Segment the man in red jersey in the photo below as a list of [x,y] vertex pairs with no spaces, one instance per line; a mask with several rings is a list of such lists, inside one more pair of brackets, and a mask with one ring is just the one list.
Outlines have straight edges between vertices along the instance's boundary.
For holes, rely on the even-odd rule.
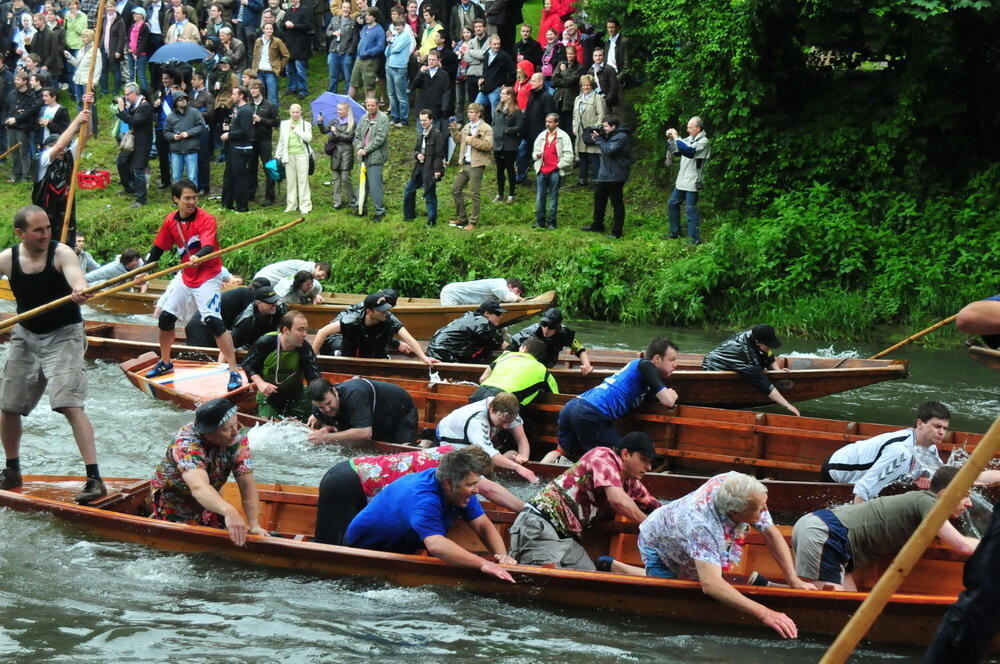
[[[173,371],[173,365],[170,356],[178,319],[183,326],[197,313],[215,338],[217,345],[230,368],[230,376],[227,391],[235,390],[242,384],[231,335],[221,318],[220,299],[222,284],[222,262],[219,257],[186,268],[181,271],[180,282],[170,291],[163,305],[158,321],[159,328],[160,360],[145,376],[154,378]],[[177,247],[181,262],[185,263],[213,252],[219,248],[216,236],[217,226],[215,218],[197,205],[198,199],[197,188],[190,180],[182,179],[173,183],[171,194],[177,209],[166,216],[149,253],[149,260],[157,261],[166,250]]]

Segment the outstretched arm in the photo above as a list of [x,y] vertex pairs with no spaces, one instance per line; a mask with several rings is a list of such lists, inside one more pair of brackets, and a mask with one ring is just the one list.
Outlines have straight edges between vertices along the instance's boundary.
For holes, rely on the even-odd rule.
[[696,560],[696,569],[704,593],[724,604],[734,609],[750,614],[775,631],[784,638],[797,638],[797,628],[793,620],[785,614],[774,611],[759,603],[745,596],[737,590],[723,578],[721,567],[712,563]]
[[423,540],[428,553],[450,564],[462,567],[474,568],[508,582],[514,583],[513,579],[508,572],[498,565],[485,560],[466,550],[453,541],[442,535],[431,535]]

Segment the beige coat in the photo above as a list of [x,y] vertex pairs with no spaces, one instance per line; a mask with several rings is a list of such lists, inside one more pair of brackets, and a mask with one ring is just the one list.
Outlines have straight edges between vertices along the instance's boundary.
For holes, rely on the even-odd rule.
[[471,167],[487,166],[492,162],[493,150],[493,129],[485,120],[480,119],[477,130],[474,135],[470,135],[468,123],[463,128],[453,127],[449,129],[456,146],[453,157],[461,165],[464,159],[465,149],[467,145],[471,147]]
[[[286,46],[280,38],[272,37],[269,46],[269,58],[272,72],[279,76],[283,70],[289,59],[290,55]],[[255,43],[252,60],[250,66],[253,70],[258,70],[261,58],[263,40],[259,37]]]
[[181,27],[181,34],[178,38],[176,24],[172,24],[165,29],[165,34],[164,41],[167,45],[179,41],[197,43],[201,43],[201,36],[198,27],[189,20]]
[[599,154],[601,150],[598,146],[586,144],[582,139],[583,129],[600,126],[603,119],[609,112],[604,98],[594,92],[585,100],[582,94],[574,101],[573,120],[573,132],[576,138],[576,145],[577,153],[583,152]]
[[[564,176],[572,169],[575,158],[575,154],[573,150],[572,142],[568,134],[558,127],[556,129],[556,146],[558,157],[558,168],[560,176]],[[533,147],[533,152],[534,166],[536,173],[540,172],[542,165],[542,157],[546,138],[547,130],[543,130],[535,139]]]
[[[289,162],[288,144],[289,138],[292,131],[292,120],[281,120],[278,141],[274,154],[275,158],[284,163]],[[311,149],[310,145],[312,138],[312,128],[311,123],[301,118],[298,125],[294,131],[305,144],[307,154]]]

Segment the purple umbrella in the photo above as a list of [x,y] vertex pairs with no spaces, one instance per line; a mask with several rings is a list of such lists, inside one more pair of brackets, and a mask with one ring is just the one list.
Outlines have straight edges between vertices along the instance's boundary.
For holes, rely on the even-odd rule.
[[211,55],[208,51],[199,44],[188,42],[179,41],[169,44],[163,45],[156,50],[149,59],[149,63],[166,63],[172,61],[187,62],[205,59]]
[[310,103],[313,120],[318,122],[317,118],[320,113],[323,115],[325,124],[332,122],[334,118],[338,117],[336,108],[339,103],[346,102],[352,111],[355,121],[358,121],[365,113],[365,109],[357,102],[348,96],[329,92],[325,92]]

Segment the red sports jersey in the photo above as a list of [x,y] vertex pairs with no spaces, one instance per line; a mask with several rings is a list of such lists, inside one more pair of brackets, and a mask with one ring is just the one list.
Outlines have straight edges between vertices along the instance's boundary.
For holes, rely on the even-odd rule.
[[[197,208],[194,218],[189,221],[179,221],[177,210],[167,215],[154,241],[155,246],[166,252],[177,246],[181,262],[189,262],[204,245],[219,248],[216,235],[217,226],[215,218],[203,209]],[[222,269],[222,260],[218,257],[195,266],[185,268],[180,272],[184,285],[190,288],[196,288],[220,273]]]

